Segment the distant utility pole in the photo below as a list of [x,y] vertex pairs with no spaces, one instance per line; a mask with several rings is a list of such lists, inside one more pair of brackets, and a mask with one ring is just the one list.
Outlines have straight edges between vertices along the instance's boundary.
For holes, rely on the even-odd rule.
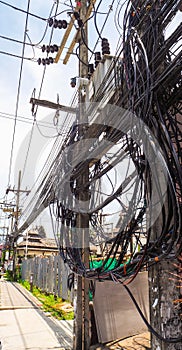
[[19,171],[18,180],[18,185],[17,190],[8,188],[6,192],[7,195],[10,190],[16,194],[16,209],[14,213],[13,212],[15,220],[14,226],[15,228],[13,240],[13,280],[16,280],[16,255],[17,247],[18,229],[18,224],[19,216],[20,212],[19,211],[20,193],[24,193],[28,194],[31,192],[26,190],[21,190],[21,171]]
[[18,226],[19,210],[19,204],[20,192],[21,176],[21,171],[19,171],[18,184],[17,193],[16,204],[15,221],[15,236],[13,240],[13,279],[15,282],[16,278],[16,259],[17,243],[17,239],[16,235],[18,231]]

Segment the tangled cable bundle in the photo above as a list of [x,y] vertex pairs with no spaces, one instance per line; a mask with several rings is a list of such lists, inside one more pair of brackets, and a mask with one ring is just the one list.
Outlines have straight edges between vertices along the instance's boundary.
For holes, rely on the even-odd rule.
[[[178,10],[178,1],[156,1],[152,3],[136,1],[127,3],[123,24],[123,42],[111,64],[110,68],[95,97],[94,102],[104,101],[106,94],[117,86],[113,108],[103,107],[102,113],[90,125],[86,127],[80,139],[87,140],[92,134],[95,139],[99,140],[97,145],[89,143],[90,154],[87,161],[80,161],[70,175],[68,168],[69,159],[66,166],[61,153],[58,161],[60,170],[59,174],[60,180],[69,174],[71,191],[77,199],[89,190],[90,196],[90,203],[87,212],[89,217],[90,227],[86,232],[92,245],[99,246],[102,257],[98,263],[94,262],[90,253],[90,267],[83,264],[84,246],[81,230],[77,225],[77,212],[69,208],[74,207],[75,198],[70,204],[70,199],[66,192],[58,195],[61,182],[57,179],[57,188],[55,192],[53,213],[56,217],[60,232],[60,238],[59,245],[61,254],[74,272],[89,278],[101,279],[125,280],[134,276],[143,268],[165,258],[170,259],[181,254],[181,200],[182,196],[181,145],[182,140],[181,107],[180,95],[181,91],[181,77],[180,73],[181,53],[180,48],[177,44],[182,32],[181,23],[168,39],[164,39],[164,30]],[[116,232],[108,234],[103,223],[104,211],[113,202],[117,202],[120,206]],[[110,127],[118,108],[123,108],[137,117],[137,124],[131,116],[128,126],[122,131],[125,116],[116,116],[115,127]],[[122,181],[116,185],[110,171],[120,164],[127,164],[128,168]],[[80,140],[79,123],[70,133],[65,146],[76,145]],[[79,185],[79,178],[87,165],[91,169],[88,181],[84,184]],[[102,184],[105,180],[111,187],[111,193],[104,198]],[[108,148],[103,145],[105,141],[112,143],[113,150],[102,152]],[[159,179],[159,171],[163,172],[164,189]],[[131,191],[127,206],[123,199]],[[154,212],[160,208],[160,211],[156,217]],[[152,233],[156,228],[156,235],[155,240]],[[71,162],[72,153],[68,151]],[[120,126],[118,118],[122,118]],[[115,75],[110,74],[114,69]],[[159,219],[161,224],[156,226]],[[89,110],[88,115],[94,113]],[[106,123],[102,118],[103,113]]]
[[[181,157],[182,134],[181,101],[181,53],[180,40],[182,33],[182,24],[178,26],[166,40],[164,36],[164,31],[177,13],[180,1],[156,1],[151,2],[147,1],[127,1],[122,27],[123,39],[111,61],[109,68],[102,82],[94,95],[94,100],[85,107],[84,121],[81,123],[77,115],[71,115],[65,129],[67,133],[65,137],[57,139],[50,156],[53,161],[49,163],[45,176],[40,177],[38,188],[27,209],[30,223],[41,211],[43,207],[49,206],[56,239],[63,259],[75,273],[92,279],[107,280],[119,280],[123,283],[128,283],[142,270],[163,259],[172,259],[180,255],[182,246],[181,233],[181,210],[182,186]],[[115,24],[120,32],[120,12],[123,5],[118,2]],[[84,262],[84,252],[90,246],[90,264]],[[100,260],[93,260],[93,250],[99,251]],[[114,227],[106,220],[108,216],[114,221]],[[94,11],[95,17],[98,11]],[[82,38],[84,33],[82,27]]]

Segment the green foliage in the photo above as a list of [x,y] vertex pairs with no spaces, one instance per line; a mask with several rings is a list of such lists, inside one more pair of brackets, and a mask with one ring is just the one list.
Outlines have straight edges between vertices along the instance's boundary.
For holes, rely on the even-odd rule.
[[30,283],[28,281],[24,280],[20,280],[20,282],[18,282],[26,288],[26,289],[30,291]]
[[4,275],[4,277],[7,281],[11,281],[12,283],[13,279],[13,271],[7,270],[6,271]]
[[[42,304],[42,306],[45,312],[49,312],[52,316],[60,320],[71,320],[74,318],[74,314],[73,311],[67,312],[63,310],[62,311],[62,306],[65,305],[65,302],[60,298],[55,297],[53,294],[47,294],[43,292],[39,289],[34,286],[33,285],[33,289],[32,293]],[[24,280],[25,281],[21,281],[21,283],[26,289],[30,291],[30,284],[29,282]]]
[[21,279],[21,265],[17,265],[16,268],[16,280],[18,283]]

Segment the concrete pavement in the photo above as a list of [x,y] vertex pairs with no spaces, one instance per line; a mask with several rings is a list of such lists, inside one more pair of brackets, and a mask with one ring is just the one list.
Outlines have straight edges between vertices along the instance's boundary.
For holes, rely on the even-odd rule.
[[32,296],[27,290],[17,283],[13,283],[2,279],[0,281],[0,339],[3,350],[42,350],[55,349],[59,350],[72,349],[72,332],[73,326],[71,321],[59,321],[51,317],[47,317],[45,313],[40,308],[40,304],[35,297]]

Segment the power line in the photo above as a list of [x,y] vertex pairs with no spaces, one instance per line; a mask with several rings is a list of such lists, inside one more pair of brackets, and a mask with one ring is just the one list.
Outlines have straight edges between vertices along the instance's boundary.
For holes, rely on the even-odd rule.
[[[34,127],[36,122],[36,118],[37,108],[36,111],[34,114],[34,119],[31,131],[29,142],[26,155],[23,169],[23,177],[25,173],[25,172],[28,159],[28,156],[30,151],[31,145],[33,134]],[[41,83],[41,86],[39,92],[39,97],[40,97],[44,79],[46,70],[46,65],[44,68],[43,75]],[[52,35],[53,37],[53,32],[54,28],[52,28],[51,33],[49,44],[51,43]],[[55,10],[55,15],[57,12],[59,3],[58,2]],[[39,130],[39,127],[37,123],[37,127]]]
[[41,20],[46,21],[47,21],[47,19],[31,13],[27,10],[27,11],[24,10],[20,8],[14,6],[1,0],[0,1],[0,3],[9,7],[15,10],[26,14],[27,15],[29,15]]
[[[53,123],[45,121],[43,121],[39,120],[41,121],[37,121],[38,126],[42,126],[46,128],[55,130],[55,126],[53,126]],[[26,123],[32,125],[33,121],[33,119],[31,118],[19,116],[17,117],[17,121],[24,123]],[[4,112],[0,112],[0,118],[12,120],[14,121],[15,115],[13,114],[9,114]]]
[[38,46],[35,44],[29,43],[25,42],[25,43],[22,41],[15,39],[5,36],[0,35],[0,38],[3,39],[17,43],[24,44],[28,46],[32,46],[30,47],[34,46]]
[[21,83],[23,66],[24,58],[25,46],[27,27],[28,29],[28,18],[29,14],[28,13],[30,4],[30,0],[28,0],[26,18],[24,34],[24,38],[23,42],[24,42],[22,50],[21,65],[20,70],[18,87],[16,103],[15,116],[14,126],[12,142],[11,148],[10,161],[9,166],[8,183],[8,188],[10,183],[12,165],[13,157],[14,146],[15,138],[16,126],[17,122],[18,110],[20,94]]
[[[22,61],[22,56],[6,52],[7,51],[0,51],[0,54],[3,54],[11,57],[20,58]],[[38,61],[33,58],[23,57],[23,60],[28,60],[33,62],[37,62]]]
[[[115,0],[113,0],[111,6],[109,7],[109,11],[108,9],[107,15],[103,24],[99,32],[99,35],[97,40],[92,50],[92,52],[95,52],[95,50],[97,46],[100,39],[100,35],[101,36],[104,29],[108,20],[110,14],[112,10],[112,6],[114,5]],[[89,63],[90,62],[93,56],[93,54],[92,54],[89,59]],[[94,12],[95,14],[96,17],[97,10]]]

